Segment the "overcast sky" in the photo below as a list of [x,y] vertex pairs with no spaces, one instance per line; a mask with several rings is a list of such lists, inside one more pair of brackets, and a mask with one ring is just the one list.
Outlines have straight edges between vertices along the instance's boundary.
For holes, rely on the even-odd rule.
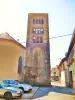
[[[64,35],[68,34],[72,34],[74,30],[75,26],[75,0],[0,0],[0,33],[5,32],[5,31],[9,33],[10,35],[16,39],[20,39],[20,42],[24,42],[26,41],[27,29],[27,23],[28,13],[48,13],[49,15],[49,30],[50,38],[52,37]],[[50,40],[50,48],[51,62],[51,66],[54,67],[59,64],[60,60],[60,58],[62,59],[65,55],[65,54],[67,51],[68,50],[71,39],[72,36],[70,35],[65,37],[59,38],[55,38]]]

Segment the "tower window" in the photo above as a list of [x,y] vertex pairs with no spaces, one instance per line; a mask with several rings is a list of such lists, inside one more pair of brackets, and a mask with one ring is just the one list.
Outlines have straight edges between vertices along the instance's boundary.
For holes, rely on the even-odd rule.
[[37,18],[36,20],[36,24],[40,24],[38,23],[39,21]]
[[40,43],[43,43],[43,39],[44,38],[40,37]]
[[44,20],[42,19],[33,19],[33,24],[44,24]]
[[36,37],[33,37],[33,43],[43,43],[43,37],[38,37],[40,36]]
[[41,33],[44,33],[44,29],[41,29]]
[[42,24],[44,24],[44,20],[42,18],[41,22],[42,20]]
[[39,37],[37,37],[37,43],[39,43]]
[[35,24],[35,19],[33,19],[33,24]]
[[35,29],[34,30],[33,28],[32,33],[35,33]]
[[33,43],[36,43],[36,37],[33,37]]
[[44,29],[32,29],[32,33],[41,34],[39,33],[44,33]]
[[39,20],[39,24],[41,24],[40,18]]

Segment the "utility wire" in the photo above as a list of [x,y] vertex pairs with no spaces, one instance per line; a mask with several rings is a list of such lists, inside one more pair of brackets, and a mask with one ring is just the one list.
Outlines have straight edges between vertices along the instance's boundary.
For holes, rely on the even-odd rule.
[[68,34],[66,35],[59,36],[48,38],[50,39],[62,37],[72,35],[74,34]]
[[[62,37],[72,35],[74,34],[65,34],[67,35],[63,35],[54,37],[48,38],[50,39]],[[25,42],[19,42],[22,43],[27,43]]]

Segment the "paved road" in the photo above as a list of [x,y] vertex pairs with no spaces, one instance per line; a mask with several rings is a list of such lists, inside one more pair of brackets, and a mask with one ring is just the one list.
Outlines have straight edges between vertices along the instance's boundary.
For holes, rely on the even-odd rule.
[[[34,95],[39,88],[40,87],[33,87],[32,91],[30,92],[28,92],[23,94],[22,98],[18,99],[13,99],[16,100],[30,100]],[[4,99],[0,98],[0,100],[6,100]]]
[[24,93],[23,98],[30,99],[34,96],[34,94],[38,91],[39,87],[33,87],[32,92],[28,93]]
[[49,92],[53,92],[65,94],[75,95],[75,91],[74,90],[70,88],[60,87],[56,87],[52,86],[54,87],[40,87],[34,96],[34,98],[37,98],[42,97],[46,95],[48,95]]
[[[33,88],[32,92],[28,93],[23,93],[25,94],[21,97],[23,98],[17,99],[15,100],[30,100],[32,98],[37,98],[42,97],[48,95],[48,93],[54,92],[58,93],[67,94],[75,95],[75,91],[74,90],[70,88],[60,87],[52,86],[54,87],[33,87]],[[5,99],[0,99],[0,100],[4,100]]]

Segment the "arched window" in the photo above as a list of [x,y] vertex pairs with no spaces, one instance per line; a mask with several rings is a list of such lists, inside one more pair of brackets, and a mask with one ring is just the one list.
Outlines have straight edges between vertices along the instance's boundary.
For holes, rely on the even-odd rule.
[[41,29],[41,33],[44,33],[44,29]]
[[38,24],[39,20],[37,18],[36,20],[36,24]]
[[41,24],[41,20],[39,18],[39,24]]
[[43,43],[43,37],[40,37],[40,43]]
[[35,19],[33,19],[33,24],[35,24]]
[[18,60],[18,74],[21,74],[22,70],[22,57],[20,56]]
[[33,37],[33,43],[36,43],[36,37]]
[[39,43],[39,37],[37,37],[37,43]]
[[44,20],[42,18],[41,22],[42,20],[42,24],[44,24]]

